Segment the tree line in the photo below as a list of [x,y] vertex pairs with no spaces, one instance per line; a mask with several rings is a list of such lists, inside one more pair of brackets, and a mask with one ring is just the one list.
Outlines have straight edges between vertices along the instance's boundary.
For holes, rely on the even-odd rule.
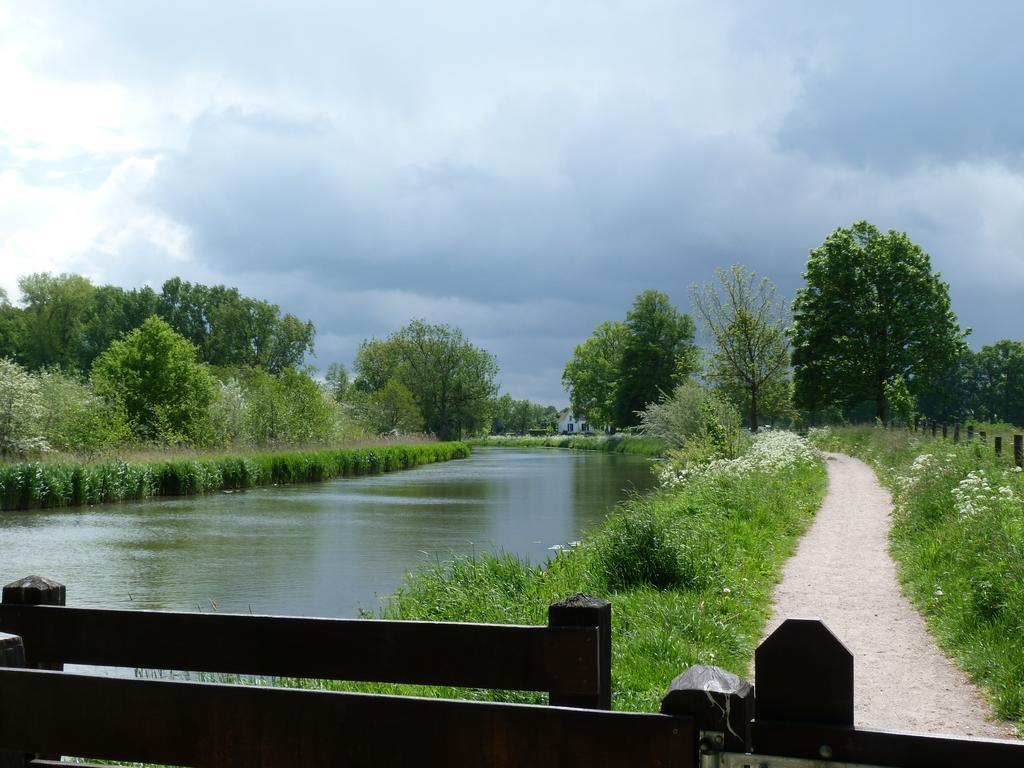
[[495,356],[469,342],[458,328],[414,320],[386,338],[364,340],[356,356],[353,380],[342,363],[331,363],[323,380],[304,360],[313,350],[314,324],[280,312],[277,305],[244,296],[235,288],[190,283],[174,277],[158,291],[94,285],[82,276],[37,274],[21,278],[22,306],[15,306],[0,295],[0,455],[21,455],[49,450],[91,454],[144,445],[202,448],[323,444],[382,434],[428,433],[445,440],[483,433],[550,429],[556,409],[499,395]]
[[[883,232],[866,221],[833,231],[820,246],[810,251],[802,286],[791,303],[779,300],[771,282],[738,265],[717,271],[715,283],[690,286],[690,300],[709,344],[702,350],[694,340],[695,323],[658,290],[640,293],[624,321],[603,321],[575,351],[562,376],[574,410],[596,424],[620,430],[651,421],[651,407],[674,400],[695,404],[701,398],[678,388],[695,378],[714,390],[717,400],[732,405],[754,432],[763,421],[804,424],[841,420],[908,420],[916,415],[942,420],[973,419],[1024,424],[1024,342],[1005,340],[971,351],[950,302],[948,284],[932,269],[929,256],[903,232]],[[658,411],[657,423],[666,423],[665,411]],[[692,415],[696,406],[682,409]]]

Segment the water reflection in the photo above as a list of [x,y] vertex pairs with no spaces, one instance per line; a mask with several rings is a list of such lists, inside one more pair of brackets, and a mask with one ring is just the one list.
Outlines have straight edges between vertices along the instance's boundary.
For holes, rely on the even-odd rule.
[[0,513],[0,578],[4,583],[34,572],[67,583],[70,605],[340,616],[354,616],[358,607],[375,608],[378,596],[393,592],[407,569],[459,552],[504,550],[542,562],[551,554],[548,547],[578,538],[632,489],[645,490],[652,482],[648,461],[636,457],[564,451],[521,451],[483,448],[468,459],[381,476],[126,505],[94,507],[78,511]]

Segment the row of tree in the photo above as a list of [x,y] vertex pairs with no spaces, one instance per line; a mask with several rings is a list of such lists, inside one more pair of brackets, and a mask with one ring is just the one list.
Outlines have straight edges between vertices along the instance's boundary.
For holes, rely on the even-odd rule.
[[[717,271],[717,284],[691,287],[690,297],[710,344],[700,367],[690,317],[679,314],[664,295],[651,290],[639,295],[625,322],[604,322],[576,349],[562,376],[574,410],[597,424],[618,428],[634,426],[647,405],[664,400],[698,368],[724,399],[735,405],[755,432],[764,415],[774,420],[847,418],[908,419],[917,412],[939,419],[968,418],[1024,424],[1024,343],[1004,340],[972,353],[951,307],[948,285],[932,269],[928,255],[903,232],[882,232],[866,221],[833,231],[810,255],[801,288],[791,306],[777,299],[773,284],[739,266]],[[651,333],[650,328],[673,328],[675,333]]]
[[250,367],[273,373],[300,366],[313,350],[315,331],[312,323],[282,312],[277,305],[241,295],[235,287],[197,285],[174,277],[164,283],[159,293],[148,287],[129,290],[109,285],[97,286],[80,275],[37,273],[20,278],[21,306],[14,306],[0,288],[0,358],[11,358],[32,371],[55,366],[65,371],[89,372],[95,360],[115,341],[154,315],[166,321],[171,328],[194,345],[199,361],[215,366]]

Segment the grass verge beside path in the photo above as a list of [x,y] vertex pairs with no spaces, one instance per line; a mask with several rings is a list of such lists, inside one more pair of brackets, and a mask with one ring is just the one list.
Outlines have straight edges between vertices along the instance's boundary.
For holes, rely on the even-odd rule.
[[945,441],[909,431],[864,427],[813,429],[811,439],[821,448],[850,454],[871,463],[895,497],[891,547],[905,591],[925,617],[937,640],[991,697],[997,715],[1024,727],[1024,480],[1012,465],[1012,450],[997,459],[990,444]]
[[665,444],[657,438],[629,435],[587,436],[555,435],[545,437],[516,437],[492,436],[468,441],[471,446],[518,448],[563,448],[575,450],[586,450],[640,455],[653,458],[664,456],[666,449]]
[[[825,465],[803,440],[784,433],[774,433],[755,442],[750,454],[694,474],[688,482],[628,500],[612,513],[602,527],[586,535],[578,545],[565,547],[543,568],[510,555],[465,557],[412,574],[382,612],[383,618],[477,622],[545,624],[548,604],[580,591],[611,600],[613,615],[613,706],[621,710],[656,711],[671,679],[695,663],[717,664],[745,676],[770,610],[772,595],[781,568],[820,505],[826,485]],[[294,681],[305,687],[526,702],[544,702],[545,694],[457,689],[428,689],[406,686],[338,684],[326,681]]]
[[301,450],[131,462],[117,461],[90,463],[30,462],[0,465],[0,510],[65,507],[194,494],[222,490],[235,490],[266,485],[319,481],[345,475],[361,475],[405,469],[429,463],[467,457],[471,452],[469,446],[461,441],[351,448]]

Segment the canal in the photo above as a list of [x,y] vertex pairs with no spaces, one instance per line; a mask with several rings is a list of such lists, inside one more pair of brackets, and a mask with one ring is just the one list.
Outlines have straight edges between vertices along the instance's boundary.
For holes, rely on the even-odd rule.
[[168,609],[353,617],[361,609],[373,610],[402,583],[404,572],[446,560],[455,553],[510,552],[540,564],[553,554],[552,547],[569,543],[600,523],[616,501],[654,484],[648,460],[634,456],[562,450],[476,449],[471,458],[377,476],[72,510],[0,513],[0,584],[34,573],[66,583],[69,606]]

